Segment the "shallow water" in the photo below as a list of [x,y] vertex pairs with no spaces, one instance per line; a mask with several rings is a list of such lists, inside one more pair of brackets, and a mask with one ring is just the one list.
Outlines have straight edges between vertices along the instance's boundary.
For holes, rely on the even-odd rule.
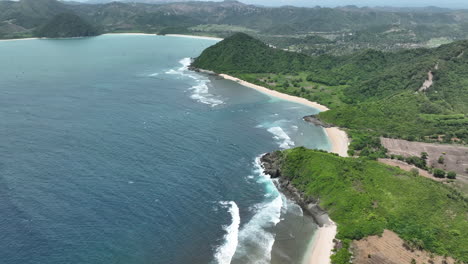
[[[123,36],[115,35],[71,40],[31,40],[0,43],[0,209],[2,216],[0,223],[0,259],[5,263],[230,263],[282,263],[285,259],[298,260],[303,253],[304,241],[313,233],[314,225],[302,215],[301,210],[281,196],[270,179],[261,174],[255,159],[267,151],[304,145],[308,147],[328,149],[329,143],[322,129],[303,122],[301,117],[317,111],[304,106],[272,98],[232,82],[186,71],[187,58],[196,56],[216,41],[152,36]],[[296,229],[298,221],[305,224]]]

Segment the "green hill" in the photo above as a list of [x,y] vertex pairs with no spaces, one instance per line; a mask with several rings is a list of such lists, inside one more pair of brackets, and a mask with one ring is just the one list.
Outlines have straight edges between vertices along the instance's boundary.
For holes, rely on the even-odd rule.
[[[448,142],[455,138],[468,144],[468,76],[464,70],[468,63],[468,55],[464,51],[468,49],[468,41],[460,41],[432,49],[419,49],[396,52],[387,52],[368,50],[345,56],[305,56],[301,54],[275,49],[243,33],[238,33],[207,49],[194,61],[193,66],[221,73],[227,73],[254,83],[289,94],[303,97],[330,106],[332,110],[318,114],[322,120],[339,126],[351,129],[351,135],[357,135],[359,131],[376,136],[388,136],[413,140],[429,141],[443,134]],[[425,91],[420,90],[430,71],[434,77],[434,84]],[[356,150],[363,150],[362,146]]]
[[78,16],[74,14],[70,13],[63,13],[58,15],[53,18],[43,26],[36,31],[36,35],[39,37],[58,38],[78,37],[95,36],[100,34],[95,28]]
[[281,177],[283,181],[290,182],[300,191],[315,200],[319,200],[322,208],[328,211],[331,218],[338,226],[337,238],[341,239],[344,243],[344,248],[332,257],[334,263],[349,263],[348,247],[351,240],[361,239],[370,235],[381,234],[384,229],[392,230],[405,240],[410,247],[425,249],[442,256],[447,255],[468,263],[468,222],[466,218],[468,207],[468,201],[459,193],[453,189],[443,184],[426,178],[413,175],[398,168],[381,164],[375,161],[351,158],[342,158],[335,155],[302,148],[297,148],[274,153],[270,159],[271,164],[280,164]]

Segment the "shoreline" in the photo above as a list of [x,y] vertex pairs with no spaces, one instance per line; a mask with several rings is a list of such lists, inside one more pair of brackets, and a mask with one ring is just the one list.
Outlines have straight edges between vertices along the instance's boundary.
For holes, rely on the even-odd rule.
[[222,38],[213,37],[205,36],[190,35],[180,34],[166,34],[164,35],[159,35],[162,36],[176,37],[185,38],[193,38],[197,39],[214,40],[221,41],[224,39]]
[[[219,41],[223,40],[223,38],[219,38],[206,36],[188,35],[178,34],[173,34],[159,35],[155,33],[140,33],[126,32],[128,33],[122,32],[124,33],[105,33],[97,36],[95,37],[101,36],[112,35],[143,36],[165,36],[172,37],[189,38],[196,39],[215,40]],[[18,41],[25,40],[30,40],[51,39],[61,39],[59,38],[44,38],[35,37],[31,38],[22,38],[4,39],[0,39],[0,42]],[[81,37],[75,37],[78,38],[83,38]],[[69,38],[64,38],[67,39]]]
[[[249,88],[254,89],[264,94],[284,100],[297,103],[311,107],[317,109],[322,112],[330,110],[329,108],[316,102],[313,102],[303,98],[286,94],[257,85],[226,74],[219,74],[219,76],[227,80],[231,80]],[[342,130],[337,127],[324,127],[324,130],[331,144],[331,148],[330,152],[336,153],[340,156],[344,157],[348,157],[348,150],[349,140],[346,132]],[[198,70],[203,73],[213,74],[215,73],[203,70]]]
[[251,83],[229,75],[225,74],[219,74],[219,76],[227,80],[231,80],[249,88],[255,89],[256,90],[267,95],[271,96],[288,101],[293,102],[311,107],[317,109],[321,111],[327,111],[330,109],[325,106],[315,102],[310,101],[304,98],[290,95],[279,92],[262,86]]
[[[331,264],[330,256],[333,254],[334,242],[337,232],[337,225],[327,216],[328,220],[321,224],[318,220],[319,227],[310,242],[301,264]],[[267,95],[274,97],[308,106],[319,110],[320,111],[328,111],[329,108],[316,102],[310,101],[304,98],[289,95],[272,90],[265,87],[254,84],[226,74],[217,74],[222,78],[236,82],[242,85],[256,90]],[[342,130],[337,127],[324,127],[322,126],[331,144],[331,152],[335,153],[342,157],[348,157],[348,151],[349,139],[345,131]],[[215,74],[215,73],[203,70],[199,70],[200,72],[210,74]]]
[[271,152],[262,156],[261,163],[265,174],[270,175],[271,178],[278,179],[276,184],[279,191],[283,193],[287,197],[298,204],[302,209],[304,213],[312,216],[317,224],[318,228],[307,244],[306,250],[303,254],[301,264],[330,264],[331,262],[330,256],[333,254],[333,250],[335,246],[335,239],[337,232],[337,225],[331,220],[326,211],[321,208],[318,200],[312,199],[296,188],[288,178],[285,178],[281,171],[281,156],[275,152]]
[[330,258],[333,253],[334,245],[334,241],[337,231],[337,227],[335,223],[329,218],[329,223],[322,226],[318,228],[308,246],[308,249],[303,259],[302,264],[330,264],[331,262]]
[[18,38],[16,39],[0,39],[0,42],[6,42],[15,41],[30,40],[35,40],[44,39],[42,38]]

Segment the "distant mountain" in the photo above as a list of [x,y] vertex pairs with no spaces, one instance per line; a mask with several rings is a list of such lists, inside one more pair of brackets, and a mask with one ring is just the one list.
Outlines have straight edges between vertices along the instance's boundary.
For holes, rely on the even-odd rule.
[[[119,2],[128,3],[137,3],[154,4],[158,4],[174,2],[181,2],[177,0],[119,0]],[[89,0],[85,2],[91,4],[104,4],[108,3],[115,2],[115,0]]]
[[40,37],[57,38],[79,37],[94,36],[99,34],[98,30],[93,26],[86,22],[80,17],[74,14],[70,13],[63,13],[56,16],[43,26],[40,27],[36,32],[36,36]]

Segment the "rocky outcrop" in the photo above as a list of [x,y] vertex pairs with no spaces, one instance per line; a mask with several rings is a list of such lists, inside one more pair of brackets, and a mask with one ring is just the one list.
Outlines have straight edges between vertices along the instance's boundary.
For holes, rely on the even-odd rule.
[[326,211],[319,207],[319,201],[307,195],[301,191],[296,188],[288,177],[282,173],[283,157],[281,151],[276,152],[268,153],[261,157],[261,163],[265,174],[269,175],[275,179],[279,179],[275,183],[280,191],[299,205],[300,205],[305,212],[311,215],[317,224],[322,227],[323,226],[330,223],[330,220]]
[[303,117],[303,121],[304,120],[307,122],[311,123],[315,125],[324,127],[325,128],[330,128],[335,126],[328,124],[320,120],[317,115],[310,115],[308,116]]

